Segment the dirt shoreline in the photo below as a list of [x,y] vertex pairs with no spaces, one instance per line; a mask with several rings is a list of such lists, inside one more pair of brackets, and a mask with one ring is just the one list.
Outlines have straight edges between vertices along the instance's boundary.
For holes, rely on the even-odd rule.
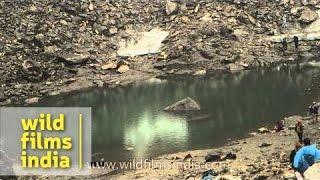
[[[160,162],[168,164],[193,162],[194,167],[184,167],[168,169],[155,168],[134,170],[121,172],[115,175],[107,176],[107,178],[116,179],[199,179],[204,171],[211,169],[218,173],[217,179],[222,179],[224,178],[228,180],[241,179],[294,179],[293,171],[290,165],[289,158],[290,153],[294,148],[295,143],[298,139],[298,138],[292,127],[293,127],[297,119],[304,119],[303,123],[305,127],[305,137],[308,137],[312,139],[312,143],[319,143],[320,132],[318,131],[319,124],[312,124],[311,121],[300,116],[292,116],[284,119],[285,125],[285,130],[280,132],[274,132],[274,131],[263,133],[252,133],[249,137],[231,142],[224,146],[217,148],[202,150],[196,150],[163,155],[153,160],[156,162]],[[236,159],[229,159],[221,161],[212,162],[213,168],[208,168],[204,167],[205,164],[210,165],[211,162],[205,162],[205,157],[209,154],[221,155],[222,156],[231,153],[236,155]],[[198,163],[203,167],[197,168]],[[91,179],[95,179],[93,176]]]

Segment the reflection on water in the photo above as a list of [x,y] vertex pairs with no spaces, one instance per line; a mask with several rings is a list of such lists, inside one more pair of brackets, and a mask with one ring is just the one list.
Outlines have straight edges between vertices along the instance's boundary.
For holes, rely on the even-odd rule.
[[[209,77],[201,77],[172,79],[165,83],[142,84],[112,89],[97,89],[66,96],[50,98],[39,105],[52,106],[89,106],[93,108],[93,151],[108,160],[122,160],[130,158],[147,158],[166,153],[219,146],[226,143],[227,139],[240,138],[263,125],[271,125],[276,121],[288,115],[299,114],[305,114],[308,104],[320,97],[315,93],[310,93],[305,90],[313,85],[313,76],[319,74],[320,70],[315,68],[295,66],[293,67],[280,67],[261,70],[247,71],[235,75],[218,73]],[[162,111],[163,108],[187,96],[191,97],[200,103],[203,109],[198,115],[206,118],[192,118],[188,115],[180,116],[169,114]],[[190,119],[198,119],[191,122]]]
[[[133,146],[134,157],[138,158],[142,158],[150,156],[148,153],[149,148],[155,149],[159,148],[156,144],[164,144],[167,146],[162,146],[163,150],[170,148],[170,144],[178,144],[181,148],[185,148],[188,141],[188,136],[187,123],[185,119],[169,115],[164,113],[160,113],[156,116],[152,116],[149,112],[144,112],[136,123],[127,125],[125,128],[125,133],[124,137],[125,145],[131,149]],[[154,144],[154,147],[147,147],[153,144]],[[165,140],[165,143],[160,141]]]

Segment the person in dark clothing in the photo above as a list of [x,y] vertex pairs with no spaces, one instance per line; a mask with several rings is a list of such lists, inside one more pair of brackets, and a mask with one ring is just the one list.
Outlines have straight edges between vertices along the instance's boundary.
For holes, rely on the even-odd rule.
[[303,145],[299,142],[296,142],[295,145],[295,149],[292,150],[290,154],[290,161],[292,168],[294,168],[293,164],[295,155],[296,155],[296,153],[302,146]]
[[283,38],[282,42],[283,50],[286,51],[287,49],[287,42],[286,38]]
[[299,140],[299,142],[302,142],[303,141],[302,137],[303,139],[303,128],[302,121],[300,120],[298,120],[295,126],[295,132],[297,133]]
[[309,107],[309,112],[313,117],[313,123],[317,122],[319,107],[319,106],[316,102],[312,102],[314,103]]
[[304,146],[308,146],[311,145],[311,140],[308,138],[306,138],[303,140]]
[[280,132],[280,131],[284,130],[284,126],[283,121],[278,121],[274,128],[274,129],[276,132]]
[[299,45],[299,38],[296,36],[294,36],[295,49],[296,48],[297,49]]

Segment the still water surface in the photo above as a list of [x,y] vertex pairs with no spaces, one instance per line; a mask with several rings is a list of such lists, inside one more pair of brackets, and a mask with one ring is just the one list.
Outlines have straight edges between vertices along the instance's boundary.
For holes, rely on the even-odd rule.
[[[299,114],[305,115],[309,104],[320,97],[313,88],[316,84],[315,76],[320,73],[320,69],[295,65],[291,67],[278,67],[260,70],[247,71],[234,75],[220,73],[206,77],[170,79],[166,82],[138,84],[111,89],[96,89],[65,96],[52,97],[38,105],[45,106],[87,106],[92,107],[93,119],[93,150],[99,157],[104,157],[104,159],[117,161],[132,158],[148,158],[167,153],[197,149],[209,148],[223,145],[229,140],[243,137],[260,127],[266,125],[271,125],[285,116]],[[175,115],[162,112],[163,108],[187,96],[191,97],[200,103],[203,109],[197,115]]]

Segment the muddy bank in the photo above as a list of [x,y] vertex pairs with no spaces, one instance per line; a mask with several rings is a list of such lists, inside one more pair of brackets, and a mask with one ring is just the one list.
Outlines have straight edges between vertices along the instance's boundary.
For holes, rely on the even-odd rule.
[[[292,127],[293,127],[297,119],[301,118],[300,116],[293,116],[285,119],[285,130],[280,132],[268,131],[264,131],[252,133],[248,138],[231,142],[227,145],[219,148],[203,150],[198,150],[165,155],[155,159],[155,161],[170,164],[181,162],[187,163],[188,162],[199,163],[203,168],[196,168],[197,166],[192,167],[188,166],[184,167],[168,169],[156,168],[126,171],[110,177],[117,179],[197,179],[201,178],[203,172],[209,169],[208,167],[218,173],[218,177],[228,179],[294,179],[294,175],[289,160],[290,151],[294,149],[294,145],[298,138]],[[311,121],[306,118],[302,118],[305,128],[305,137],[311,138],[313,143],[319,143],[318,140],[320,136],[319,124],[312,124]],[[221,160],[216,158],[216,162],[205,162],[209,154],[222,157],[230,157]],[[226,154],[232,154],[232,156]]]
[[[0,29],[1,38],[0,59],[1,84],[0,91],[0,105],[34,103],[45,97],[97,86],[113,87],[147,79],[151,77],[186,74],[193,75],[201,75],[215,71],[224,70],[234,72],[261,66],[266,66],[276,62],[283,62],[306,56],[310,57],[317,55],[319,39],[316,31],[319,23],[319,1],[308,1],[308,5],[293,1],[283,1],[271,2],[266,0],[260,1],[196,1],[149,1],[145,2],[137,1],[122,2],[97,0],[76,2],[55,0],[55,1],[15,1],[0,1],[0,25],[4,28]],[[285,51],[278,39],[287,36],[290,43],[291,34],[302,34],[299,48],[295,49],[293,44],[289,43]],[[150,42],[144,42],[154,38],[157,40]]]

